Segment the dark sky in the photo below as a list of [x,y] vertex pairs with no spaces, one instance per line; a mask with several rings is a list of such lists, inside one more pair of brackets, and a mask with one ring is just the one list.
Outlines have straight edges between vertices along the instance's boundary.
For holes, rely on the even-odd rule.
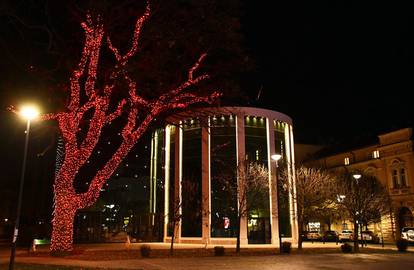
[[412,100],[409,96],[413,89],[414,59],[414,28],[412,12],[413,5],[405,1],[274,1],[271,7],[260,1],[252,1],[246,0],[246,16],[244,24],[251,50],[257,61],[259,72],[257,76],[257,87],[263,86],[261,104],[288,114],[294,119],[296,139],[306,142],[325,142],[341,140],[349,136],[355,137],[375,134],[392,129],[412,125],[413,115]]
[[[343,140],[349,137],[372,135],[392,129],[409,126],[413,124],[412,100],[409,96],[413,88],[414,60],[414,27],[411,4],[396,1],[386,2],[378,1],[372,4],[361,1],[274,1],[270,4],[265,1],[244,0],[241,24],[247,48],[256,64],[257,70],[248,77],[251,87],[249,93],[253,100],[261,87],[263,89],[259,101],[251,103],[288,114],[294,121],[296,142],[324,143]],[[23,134],[24,125],[3,109],[13,100],[16,100],[25,93],[36,95],[36,90],[29,87],[25,90],[13,88],[26,78],[20,75],[29,66],[19,66],[9,57],[11,52],[18,58],[20,51],[23,56],[26,48],[20,43],[7,43],[10,32],[7,28],[13,26],[1,23],[1,75],[0,79],[1,93],[1,152],[3,157],[10,155],[10,145],[20,151],[22,140],[15,139]],[[35,42],[36,38],[45,41],[45,32],[40,31],[38,36],[32,36],[34,46],[45,46]],[[67,31],[77,29],[76,20],[72,20],[74,26]],[[17,37],[25,33],[14,32]],[[49,98],[44,94],[39,98]],[[42,137],[41,131],[36,135]]]

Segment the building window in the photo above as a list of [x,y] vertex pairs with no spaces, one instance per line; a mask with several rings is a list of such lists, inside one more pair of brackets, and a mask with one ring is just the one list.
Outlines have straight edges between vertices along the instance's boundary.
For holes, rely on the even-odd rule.
[[399,188],[398,174],[398,170],[394,169],[392,172],[392,176],[393,188]]
[[400,178],[399,176],[400,180],[400,186],[403,187],[407,187],[406,178],[405,172],[405,168],[400,168],[400,176],[399,174]]
[[392,173],[392,182],[393,188],[404,188],[408,187],[406,171],[403,163],[401,162],[396,162],[393,164]]
[[348,157],[345,157],[344,162],[345,165],[349,165],[350,163],[350,161]]
[[376,150],[372,152],[372,158],[377,159],[380,157],[379,152],[379,150]]

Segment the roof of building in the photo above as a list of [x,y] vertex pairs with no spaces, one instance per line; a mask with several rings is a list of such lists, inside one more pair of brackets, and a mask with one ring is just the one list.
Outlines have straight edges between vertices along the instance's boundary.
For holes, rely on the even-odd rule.
[[380,134],[374,135],[364,135],[356,137],[347,138],[347,140],[334,142],[326,146],[320,150],[314,153],[309,159],[317,159],[338,154],[352,151],[363,148],[382,144],[381,143],[380,138],[382,138],[396,134],[403,134],[401,139],[406,140],[414,140],[414,137],[412,132],[412,128],[406,128],[402,129],[395,129],[389,130]]

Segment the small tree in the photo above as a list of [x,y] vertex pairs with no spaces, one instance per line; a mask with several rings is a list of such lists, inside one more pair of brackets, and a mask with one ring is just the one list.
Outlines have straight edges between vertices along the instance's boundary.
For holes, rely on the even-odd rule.
[[389,213],[390,203],[390,197],[385,187],[375,177],[367,175],[363,175],[359,178],[354,177],[356,176],[347,172],[338,176],[333,189],[333,192],[341,196],[341,200],[338,200],[338,203],[347,214],[353,223],[354,252],[359,252],[358,239],[358,225],[363,223],[367,224],[378,221],[378,217]]
[[186,195],[184,196],[174,196],[174,198],[170,198],[170,205],[172,205],[171,211],[168,215],[168,224],[172,230],[171,231],[170,255],[173,255],[174,245],[175,238],[179,227],[178,225],[181,221],[183,216],[182,212],[182,208],[183,204],[190,203],[195,199],[197,199],[198,189],[199,188],[197,183],[193,181],[189,180],[182,180],[181,193]]
[[301,165],[296,168],[295,172],[296,190],[294,186],[289,184],[290,178],[287,168],[282,168],[279,177],[279,188],[288,192],[297,206],[298,232],[299,237],[298,242],[298,249],[302,248],[302,236],[304,228],[307,223],[312,217],[316,217],[318,212],[329,207],[330,204],[326,202],[330,199],[330,192],[334,179],[328,172],[315,168],[309,168]]
[[267,201],[263,198],[268,195],[269,185],[269,176],[267,168],[263,165],[253,162],[240,162],[237,167],[237,183],[235,186],[233,179],[235,173],[223,174],[221,178],[216,179],[221,182],[223,191],[225,191],[229,197],[237,197],[238,207],[236,210],[237,222],[236,228],[237,232],[236,249],[236,253],[240,253],[240,231],[242,218],[246,218],[251,211],[260,207],[262,202]]

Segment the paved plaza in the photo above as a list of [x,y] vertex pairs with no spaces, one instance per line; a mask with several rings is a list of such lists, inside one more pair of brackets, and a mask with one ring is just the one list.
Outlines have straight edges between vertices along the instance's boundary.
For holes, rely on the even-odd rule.
[[[368,249],[364,249],[364,253],[356,254],[329,253],[325,254],[299,254],[283,255],[235,256],[213,257],[215,256],[193,257],[149,258],[144,259],[140,258],[133,259],[105,258],[105,260],[77,259],[77,258],[41,256],[27,256],[27,252],[21,251],[16,258],[16,263],[35,264],[41,264],[56,265],[57,270],[59,265],[86,267],[96,267],[110,269],[137,269],[156,270],[176,269],[189,270],[193,269],[208,270],[230,269],[245,270],[302,269],[373,269],[377,270],[386,269],[414,269],[414,247],[410,247],[410,252],[404,253],[397,253],[391,245],[384,248],[378,246],[374,246]],[[87,247],[96,252],[102,252],[109,248],[116,249],[114,248],[122,249],[126,247],[121,244],[116,244],[112,245],[85,245],[83,248]],[[305,243],[305,249],[312,247],[321,247],[330,248],[339,247],[333,243],[326,244],[318,243],[313,244]],[[8,262],[8,250],[3,249],[0,255],[0,263],[5,264]],[[152,249],[165,249],[167,245],[159,244],[154,244]],[[188,248],[188,245],[177,245],[177,249],[181,249]],[[139,249],[139,245],[133,245],[129,249]],[[323,252],[323,248],[319,248],[319,252]]]

